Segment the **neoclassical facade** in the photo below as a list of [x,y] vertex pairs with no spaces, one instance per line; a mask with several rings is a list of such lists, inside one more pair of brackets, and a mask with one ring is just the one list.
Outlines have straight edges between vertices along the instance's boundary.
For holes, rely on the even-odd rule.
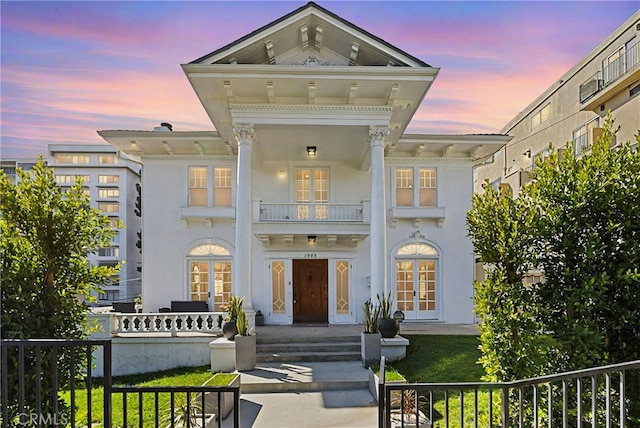
[[143,309],[152,313],[176,300],[205,300],[212,311],[220,310],[231,293],[245,298],[245,308],[262,311],[268,324],[362,322],[362,304],[367,300],[390,292],[396,309],[403,310],[406,320],[429,320],[448,323],[472,323],[474,255],[464,222],[473,191],[472,169],[510,140],[505,135],[406,135],[406,128],[440,71],[315,4],[310,3],[222,48],[181,66],[214,126],[216,131],[178,131],[168,123],[149,131],[98,131],[101,136],[124,154],[142,162],[143,240]]

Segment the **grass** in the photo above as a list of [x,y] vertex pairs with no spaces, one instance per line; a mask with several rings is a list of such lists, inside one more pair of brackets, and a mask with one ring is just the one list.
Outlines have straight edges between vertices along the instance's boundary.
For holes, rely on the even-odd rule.
[[402,374],[409,382],[437,383],[442,382],[479,382],[484,374],[484,370],[477,362],[480,356],[478,336],[441,335],[405,335],[410,344],[407,350],[407,356],[403,360],[392,363],[392,367]]
[[[211,379],[207,386],[227,386],[236,375],[220,373],[212,375],[209,366],[190,368],[182,368],[153,373],[114,377],[112,383],[115,386],[200,386]],[[127,422],[123,422],[123,394],[114,393],[112,397],[112,410],[113,426],[121,427],[138,426],[139,416],[139,408],[138,395],[127,394]],[[92,423],[101,426],[103,418],[103,401],[104,391],[101,385],[103,379],[95,379],[91,395]],[[76,420],[79,426],[87,426],[88,413],[87,408],[87,389],[78,389],[75,394]],[[143,426],[155,426],[154,416],[156,412],[156,404],[154,394],[143,394],[142,408],[143,412]],[[157,406],[160,414],[161,424],[166,418],[170,405],[171,397],[169,393],[159,393]],[[175,403],[179,405],[187,400],[183,394],[175,394]],[[70,403],[70,392],[66,392],[62,395],[66,402]]]
[[[394,369],[410,383],[443,383],[466,382],[480,382],[485,371],[477,362],[481,354],[478,348],[479,340],[477,336],[406,335],[410,342],[405,359],[395,362],[386,369]],[[450,391],[448,399],[449,410],[447,414],[444,393],[434,394],[434,426],[460,427],[460,394],[456,391]],[[474,393],[465,393],[463,399],[464,422],[462,426],[474,426]],[[485,391],[478,392],[479,426],[488,426],[488,411],[481,409],[489,409],[489,394]],[[500,413],[500,400],[499,393],[494,393],[492,399],[494,422]]]

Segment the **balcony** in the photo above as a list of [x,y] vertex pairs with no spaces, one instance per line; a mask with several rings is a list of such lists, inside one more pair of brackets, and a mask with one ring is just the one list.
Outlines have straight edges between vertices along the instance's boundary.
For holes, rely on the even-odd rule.
[[325,223],[329,222],[338,223],[368,223],[369,219],[368,204],[363,202],[359,203],[268,203],[258,202],[258,213],[253,218],[260,222],[294,222],[315,223],[320,222]]
[[584,104],[582,109],[586,111],[593,111],[600,105],[627,88],[640,74],[640,42],[628,47],[619,57],[607,64],[603,64],[602,68],[579,86],[579,99],[581,104]]

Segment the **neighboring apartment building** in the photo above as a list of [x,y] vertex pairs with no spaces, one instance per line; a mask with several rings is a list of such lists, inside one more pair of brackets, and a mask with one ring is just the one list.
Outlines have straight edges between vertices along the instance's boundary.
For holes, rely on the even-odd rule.
[[37,162],[37,159],[29,159],[26,158],[22,159],[0,159],[0,167],[7,175],[10,181],[15,184],[18,178],[16,173],[16,169],[21,168],[24,172],[30,171]]
[[288,324],[301,322],[346,323],[362,322],[362,304],[367,300],[390,291],[395,308],[403,311],[406,319],[472,324],[474,252],[465,227],[465,215],[472,202],[472,169],[510,140],[505,135],[407,135],[404,131],[440,71],[311,2],[287,15],[222,48],[182,67],[217,131],[175,131],[166,123],[152,131],[105,130],[98,133],[116,148],[143,163],[143,311],[154,312],[176,300],[206,301],[211,310],[221,311],[230,294],[242,296],[248,313],[261,309],[268,324]]
[[110,145],[64,145],[50,144],[48,148],[48,166],[53,168],[56,182],[64,188],[74,185],[77,177],[82,177],[86,194],[91,198],[91,205],[107,215],[113,227],[117,227],[121,221],[126,228],[119,229],[113,239],[112,246],[100,249],[98,253],[89,255],[89,259],[92,264],[114,266],[121,263],[120,273],[110,283],[103,286],[105,293],[97,296],[98,304],[109,304],[113,302],[133,301],[141,292],[141,253],[136,244],[138,237],[137,233],[141,230],[141,218],[136,215],[135,208],[137,193],[136,185],[140,183],[140,174],[141,166],[137,163],[119,156],[118,152]]
[[574,141],[575,154],[579,155],[588,150],[600,134],[607,111],[611,110],[615,123],[621,127],[616,139],[617,143],[635,140],[634,136],[640,128],[640,12],[637,12],[537,98],[500,131],[505,134],[513,136],[512,140],[493,156],[493,162],[477,169],[475,178],[474,191],[479,192],[487,179],[494,187],[506,182],[516,195],[519,189],[529,178],[528,170],[532,168],[536,159],[547,155],[549,142],[562,151],[568,141]]

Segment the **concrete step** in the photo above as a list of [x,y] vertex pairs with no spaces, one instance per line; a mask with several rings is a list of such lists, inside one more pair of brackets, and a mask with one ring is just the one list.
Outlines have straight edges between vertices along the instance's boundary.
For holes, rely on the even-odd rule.
[[256,334],[257,344],[295,343],[325,343],[329,342],[336,343],[348,342],[353,343],[360,343],[360,335],[334,335],[330,336],[322,335],[303,335],[281,336],[262,336]]
[[292,342],[286,343],[261,343],[256,345],[257,352],[264,353],[276,353],[299,352],[330,352],[334,351],[347,352],[359,352],[361,346],[359,342],[355,343],[349,342],[312,342],[310,343]]
[[341,361],[356,361],[361,359],[361,355],[360,351],[347,351],[343,352],[334,350],[325,352],[315,351],[276,352],[256,352],[256,359],[258,363],[263,362],[318,362]]
[[340,361],[332,362],[259,363],[254,370],[246,372],[240,372],[241,378],[241,394],[260,393],[310,392],[327,391],[368,391],[369,374],[367,369],[363,368],[359,361]]
[[257,363],[272,362],[300,362],[355,361],[360,359],[360,337],[355,335],[340,336],[336,335],[296,335],[291,336],[267,337],[257,336]]

